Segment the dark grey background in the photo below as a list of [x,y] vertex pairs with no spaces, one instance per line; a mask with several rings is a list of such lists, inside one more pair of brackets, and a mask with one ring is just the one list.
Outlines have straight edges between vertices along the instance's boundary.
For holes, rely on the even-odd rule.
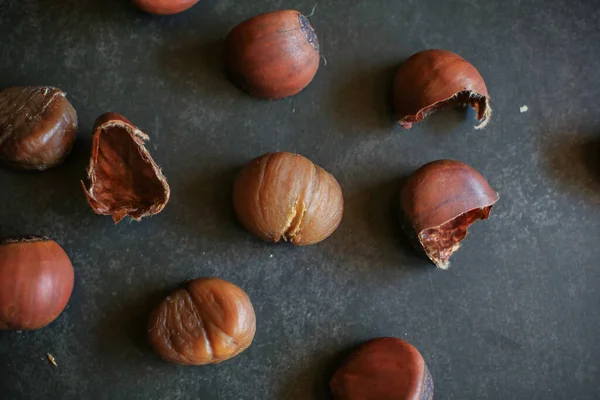
[[[188,12],[172,17],[151,17],[118,0],[0,0],[0,85],[55,85],[65,90],[78,112],[81,131],[72,155],[64,165],[45,173],[20,173],[0,168],[0,235],[37,234],[52,236],[68,251],[76,270],[76,288],[67,309],[54,324],[38,332],[0,333],[0,399],[327,399],[327,380],[348,350],[366,339],[394,335],[412,342],[423,354],[434,376],[437,399],[600,399],[600,161],[600,113],[596,102],[600,95],[600,3],[596,0],[469,1],[465,0],[297,0],[203,0]],[[332,237],[317,246],[302,248],[258,242],[237,224],[230,205],[231,184],[238,168],[252,158],[277,149],[302,153],[334,174],[343,186],[347,206],[343,223]],[[178,367],[161,362],[150,350],[144,338],[148,313],[167,292],[184,279],[209,275],[230,279],[248,292],[256,309],[259,327],[252,347],[234,360],[210,367]],[[396,223],[395,200],[402,178],[425,162],[454,157],[479,169],[502,196],[489,221],[476,223],[449,271],[437,271],[408,246]],[[239,91],[224,78],[221,69],[221,40],[234,25],[257,14],[280,8],[295,8],[308,15],[317,1],[313,22],[326,58],[312,84],[298,96],[273,103],[256,100]],[[172,199],[162,214],[138,223],[113,224],[110,218],[95,215],[86,203],[78,181],[85,176],[93,120],[104,111],[122,112],[151,136],[149,149],[172,185]],[[437,114],[406,132],[392,122],[388,92],[395,68],[412,53],[429,48],[451,49],[473,62],[487,81],[495,114],[489,128],[475,132],[472,112],[450,111]],[[49,365],[45,353],[54,354],[59,368]]]

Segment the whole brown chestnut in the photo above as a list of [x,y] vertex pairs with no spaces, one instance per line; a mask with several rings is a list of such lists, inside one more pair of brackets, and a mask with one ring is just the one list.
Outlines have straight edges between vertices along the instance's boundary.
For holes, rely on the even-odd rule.
[[44,170],[61,164],[70,152],[77,134],[77,116],[75,110],[66,98],[66,94],[58,88],[48,87],[14,87],[0,91],[0,161],[7,165],[17,169],[30,170]]
[[335,373],[330,383],[330,387],[335,400],[433,400],[434,386],[433,381],[423,358],[417,349],[408,343],[396,338],[378,338],[362,344]]
[[260,15],[243,22],[232,30],[227,37],[225,43],[226,68],[236,84],[256,97],[272,100],[288,97],[299,93],[314,79],[320,63],[319,44],[316,34],[307,17],[295,10],[281,10]]
[[331,174],[301,155],[284,152],[266,154],[253,160],[244,167],[238,175],[234,183],[233,194],[234,209],[241,223],[247,230],[266,241],[278,242],[282,239],[299,246],[315,244],[329,237],[338,227],[342,218],[344,206],[342,191],[338,182]]
[[487,87],[480,73],[474,66],[458,55],[444,50],[426,50],[413,55],[402,64],[396,74],[393,86],[394,106],[400,125],[406,129],[411,128],[413,123],[420,121],[430,114],[442,108],[470,104],[477,112],[477,117],[481,122],[475,129],[481,129],[489,123],[492,112]]
[[482,175],[471,167],[461,162],[452,160],[440,160],[426,164],[413,173],[404,186],[401,195],[401,203],[406,219],[411,223],[420,244],[434,264],[441,269],[446,269],[450,267],[450,257],[460,246],[461,241],[466,237],[468,227],[478,219],[487,219],[493,206],[498,201],[499,197]]
[[70,259],[62,248],[55,242],[47,238],[35,237],[28,237],[21,239],[8,240],[0,243],[0,330],[30,330],[39,329],[46,326],[55,320],[65,308],[71,295],[74,284],[74,272]]
[[253,340],[256,329],[256,319],[253,307],[246,293],[239,287],[229,282],[216,278],[202,278],[187,282],[184,286],[167,297],[151,314],[148,325],[148,336],[153,349],[165,360],[180,365],[202,365],[218,363],[233,358],[248,348]]
[[200,0],[132,0],[133,4],[142,10],[148,13],[159,15],[170,15],[179,13],[187,10],[196,4]]
[[111,215],[115,223],[120,222],[126,215],[138,221],[144,217],[161,212],[169,200],[170,196],[170,187],[160,169],[144,146],[144,141],[148,140],[148,136],[131,123],[127,118],[115,113],[107,113],[100,116],[95,122],[94,129],[91,160],[88,169],[89,189],[81,182],[89,204],[96,213],[104,215]]

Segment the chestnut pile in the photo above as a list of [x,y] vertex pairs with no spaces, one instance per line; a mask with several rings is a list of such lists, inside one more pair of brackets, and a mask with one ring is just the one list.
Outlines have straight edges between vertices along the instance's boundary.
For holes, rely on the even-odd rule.
[[[266,153],[250,162],[239,172],[233,186],[233,208],[242,226],[256,237],[269,242],[287,241],[296,246],[315,245],[333,234],[342,221],[344,202],[341,186],[332,174],[303,156],[286,152]],[[202,278],[186,282],[162,302],[149,317],[148,339],[156,353],[168,362],[185,365],[201,365],[218,363],[232,358],[249,348],[256,331],[256,317],[250,299],[240,287],[217,278]],[[296,10],[282,10],[259,15],[236,26],[225,39],[225,66],[233,83],[259,99],[275,100],[295,95],[307,87],[316,75],[320,62],[319,40],[308,18]],[[415,171],[400,190],[399,205],[409,234],[434,264],[441,269],[449,268],[451,255],[458,249],[472,223],[488,218],[499,197],[482,175],[472,167],[456,160],[438,160],[427,164]],[[107,113],[98,117],[93,129],[92,154],[87,172],[88,184],[82,182],[84,194],[94,212],[112,217],[116,224],[126,217],[137,220],[160,213],[169,201],[170,188],[164,175],[145,147],[148,136],[121,114]],[[74,272],[68,256],[56,242],[39,236],[4,241],[0,245],[0,330],[29,330],[43,328],[56,319],[66,306],[73,288]],[[77,132],[77,114],[63,91],[53,87],[13,87],[0,92],[0,163],[12,168],[41,171],[60,165],[71,151]],[[426,50],[411,56],[399,67],[393,83],[393,104],[399,124],[406,129],[439,109],[468,104],[476,110],[480,130],[489,123],[492,112],[486,84],[476,68],[457,54],[442,50]],[[408,343],[394,338],[382,338],[365,343],[335,374],[331,382],[331,390],[336,399],[433,399],[433,381],[421,354]],[[191,8],[199,0],[132,0],[141,10],[158,15],[175,14]]]

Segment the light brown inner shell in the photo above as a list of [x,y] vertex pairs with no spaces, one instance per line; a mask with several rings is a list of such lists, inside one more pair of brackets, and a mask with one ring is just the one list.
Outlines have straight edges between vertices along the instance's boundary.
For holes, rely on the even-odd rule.
[[143,145],[143,140],[148,139],[145,135],[134,127],[118,121],[111,121],[98,128],[96,146],[93,150],[92,160],[88,174],[92,185],[86,192],[91,205],[97,213],[111,215],[117,223],[127,215],[135,219],[160,212],[169,199],[169,188],[164,177]]
[[455,218],[437,227],[426,229],[419,233],[419,239],[425,251],[430,259],[434,262],[436,266],[442,269],[448,269],[450,266],[450,258],[453,253],[460,248],[460,242],[467,236],[468,227],[477,220],[488,219],[492,206],[487,207],[475,209],[462,214]]

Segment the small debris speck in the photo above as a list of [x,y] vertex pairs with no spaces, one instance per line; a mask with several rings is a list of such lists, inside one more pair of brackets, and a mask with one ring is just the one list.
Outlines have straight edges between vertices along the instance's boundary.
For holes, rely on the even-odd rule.
[[53,356],[49,353],[47,355],[48,360],[53,366],[58,367],[58,366]]
[[520,107],[520,112],[523,113],[527,112],[528,110],[528,106],[526,105],[524,105]]
[[271,255],[268,257],[273,258],[273,254],[269,254]]

